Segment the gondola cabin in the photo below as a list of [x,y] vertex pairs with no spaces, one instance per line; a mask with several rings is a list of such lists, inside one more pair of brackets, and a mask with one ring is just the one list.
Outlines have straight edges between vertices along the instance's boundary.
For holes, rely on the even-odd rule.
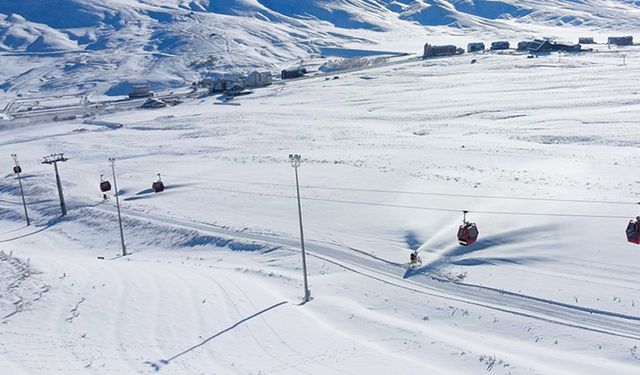
[[477,227],[475,223],[464,223],[466,224],[460,225],[457,236],[460,245],[465,246],[469,246],[476,242],[479,233]]
[[636,244],[640,244],[640,217],[636,217],[636,220],[630,220],[628,225],[626,229],[626,234],[628,242]]
[[23,171],[22,170],[20,166],[15,166],[14,165],[13,170],[15,174],[19,174]]
[[111,190],[111,185],[109,181],[101,181],[100,184],[100,189],[103,193],[107,192]]
[[459,227],[457,235],[458,241],[460,245],[465,246],[469,246],[476,242],[478,237],[479,232],[475,223],[467,222],[466,217],[467,211],[462,211],[464,212],[463,223]]
[[158,193],[164,191],[165,189],[165,187],[162,181],[161,180],[160,174],[158,174],[158,180],[152,184],[152,191],[153,189],[154,193]]
[[152,188],[155,193],[158,193],[164,191],[165,188],[163,183],[161,181],[157,181],[152,184]]

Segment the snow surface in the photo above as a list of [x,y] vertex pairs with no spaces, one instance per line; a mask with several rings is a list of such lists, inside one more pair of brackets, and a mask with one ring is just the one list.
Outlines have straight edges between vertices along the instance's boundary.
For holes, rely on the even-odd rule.
[[[24,227],[15,176],[6,173],[0,180],[2,326],[0,361],[9,374],[92,372],[99,373],[372,373],[636,374],[640,365],[640,307],[638,299],[639,250],[624,240],[627,219],[636,215],[639,130],[633,126],[640,102],[638,90],[640,48],[600,48],[594,53],[526,59],[526,55],[490,53],[468,56],[399,63],[339,74],[339,80],[318,77],[276,84],[235,100],[238,105],[215,105],[216,97],[190,99],[177,106],[154,110],[133,110],[98,116],[95,120],[2,122],[0,147],[5,155],[16,152],[20,157],[33,227]],[[287,154],[301,152],[300,177],[312,301],[301,306],[302,284],[294,178]],[[114,198],[103,201],[97,189],[101,173],[111,180],[107,157],[116,156],[127,246],[132,255],[121,258]],[[41,156],[63,151],[70,160],[59,165],[70,215],[60,218],[52,166],[40,164]],[[458,246],[454,236],[464,208],[481,229],[479,243],[467,248]],[[618,202],[602,203],[493,199],[490,195]],[[424,266],[408,272],[405,265],[413,248],[420,251]],[[168,190],[154,195],[149,186],[159,172]],[[484,195],[480,198],[415,193]],[[608,216],[602,217],[564,217],[556,214]],[[9,159],[2,163],[5,172],[13,166]]]
[[[0,247],[0,369],[2,374],[137,373],[196,374],[483,374],[637,374],[640,369],[640,260],[638,247],[625,242],[624,228],[637,213],[640,130],[635,127],[640,103],[640,47],[593,46],[594,52],[531,57],[511,51],[422,60],[405,53],[419,53],[424,42],[464,45],[469,42],[554,36],[571,42],[579,36],[638,35],[638,1],[301,0],[289,2],[265,0],[33,0],[0,2],[0,155]],[[312,75],[275,84],[229,101],[186,94],[189,82],[224,72],[240,73],[256,68],[274,71],[303,64]],[[299,175],[312,302],[302,304],[302,271],[294,174],[288,154],[302,153]],[[145,101],[119,101],[133,82],[150,82],[160,96],[181,95],[184,103],[153,110],[137,108]],[[98,189],[101,174],[113,183],[108,158],[115,157],[128,257],[122,257],[113,190],[105,201]],[[61,218],[53,167],[41,163],[42,156],[60,152],[70,159],[58,165],[70,214]],[[464,209],[479,227],[480,241],[469,247],[458,246],[455,236]],[[27,227],[10,156],[18,153],[31,224]],[[408,270],[409,253],[418,250],[424,265]],[[167,189],[155,195],[150,188],[160,172]]]

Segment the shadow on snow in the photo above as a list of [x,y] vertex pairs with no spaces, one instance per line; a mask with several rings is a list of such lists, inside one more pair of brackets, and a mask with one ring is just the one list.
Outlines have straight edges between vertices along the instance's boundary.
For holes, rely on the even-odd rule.
[[172,361],[198,348],[203,346],[212,340],[236,328],[243,323],[248,321],[285,304],[287,304],[287,301],[282,301],[255,313],[218,332],[208,338],[197,344],[167,359],[162,359],[156,362],[145,361],[145,364],[148,364],[151,368],[157,372],[161,370],[162,367],[168,365]]
[[[133,197],[129,197],[122,199],[125,201],[131,201],[150,198],[151,197],[155,194],[153,188],[149,188],[138,192]],[[192,185],[193,184],[174,184],[170,185],[165,185],[165,190],[169,190]]]
[[[482,238],[472,245],[467,247],[458,245],[449,250],[445,251],[440,258],[421,267],[408,269],[402,278],[407,278],[417,274],[427,273],[436,271],[446,265],[451,264],[461,266],[493,265],[501,263],[518,264],[524,264],[539,261],[543,261],[543,258],[529,256],[478,258],[456,259],[462,257],[481,252],[496,247],[507,245],[522,243],[526,241],[530,241],[532,235],[540,234],[548,231],[555,227],[551,225],[540,225],[510,230]],[[409,245],[408,239],[416,239],[405,234],[406,243]]]

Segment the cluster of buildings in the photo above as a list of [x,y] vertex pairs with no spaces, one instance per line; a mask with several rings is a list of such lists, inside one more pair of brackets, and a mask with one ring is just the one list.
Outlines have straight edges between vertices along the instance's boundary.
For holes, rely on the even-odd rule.
[[[271,72],[265,71],[254,71],[245,76],[233,74],[225,74],[216,78],[205,78],[198,82],[194,82],[192,86],[195,91],[198,88],[207,88],[209,95],[219,94],[223,94],[227,96],[237,96],[246,95],[252,93],[251,89],[268,86],[272,84],[274,78]],[[155,94],[148,83],[134,84],[129,94],[130,99],[148,98],[144,105],[144,108],[156,108],[174,104],[155,98]],[[306,68],[301,67],[280,71],[282,80],[302,77],[307,74]]]
[[165,107],[169,105],[173,106],[182,103],[181,99],[173,98],[164,98],[162,99],[155,97],[155,93],[151,89],[149,83],[140,83],[136,84],[133,84],[131,91],[128,95],[130,99],[135,99],[148,98],[141,106],[141,108],[160,108]]
[[[193,85],[209,89],[209,95],[218,94],[224,94],[228,96],[237,96],[249,94],[253,88],[265,87],[272,84],[274,78],[271,72],[265,71],[255,71],[246,76],[240,76],[232,74],[226,74],[220,77],[214,79],[210,78],[206,78]],[[280,71],[282,80],[303,77],[308,71],[304,68],[298,68]]]
[[250,89],[259,87],[263,87],[271,85],[273,81],[273,75],[269,72],[254,71],[245,77],[234,75],[225,75],[214,79],[210,78],[206,78],[193,85],[208,88],[209,94],[225,94],[229,96],[237,96],[251,93]]
[[[249,94],[251,93],[250,89],[259,87],[263,87],[271,85],[273,81],[273,75],[269,72],[255,71],[246,76],[242,76],[226,74],[220,77],[214,79],[210,78],[206,78],[198,82],[193,82],[193,89],[202,88],[207,88],[209,94],[224,94],[228,96],[237,96]],[[134,85],[129,95],[130,99],[148,98],[144,105],[144,108],[156,108],[174,104],[169,102],[165,99],[162,100],[155,98],[155,94],[147,83]]]
[[[582,44],[596,44],[594,37],[581,37],[577,44],[572,44],[558,43],[551,39],[538,39],[522,41],[517,44],[516,50],[526,52],[533,54],[558,51],[575,52],[587,51],[582,48]],[[432,45],[428,43],[424,46],[423,58],[456,55],[465,53],[465,49],[452,45]],[[633,36],[622,36],[620,37],[609,37],[606,44],[613,45],[624,46],[633,45]],[[467,45],[466,53],[472,53],[485,51],[488,47],[482,42],[474,42]],[[494,41],[489,45],[489,50],[509,50],[511,47],[509,41]]]

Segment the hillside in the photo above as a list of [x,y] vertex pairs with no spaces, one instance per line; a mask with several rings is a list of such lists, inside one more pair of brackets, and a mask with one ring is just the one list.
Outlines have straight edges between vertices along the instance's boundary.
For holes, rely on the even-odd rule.
[[24,94],[43,90],[52,93],[104,93],[120,81],[151,81],[157,87],[180,86],[204,76],[225,71],[244,71],[257,67],[275,70],[317,56],[327,47],[417,53],[425,41],[465,43],[476,38],[522,38],[536,36],[565,36],[573,38],[584,33],[602,35],[611,32],[628,33],[638,30],[637,19],[640,14],[637,1],[555,1],[515,0],[506,1],[438,0],[401,1],[381,0],[348,0],[344,1],[304,0],[294,2],[246,0],[123,0],[106,2],[95,0],[24,0],[0,2],[0,52],[7,61],[17,63],[0,70],[1,90]]
[[[636,375],[640,360],[640,252],[624,238],[627,224],[637,214],[640,129],[635,124],[640,102],[636,78],[640,78],[638,46],[610,50],[600,45],[600,52],[566,56],[544,55],[529,60],[524,54],[477,53],[474,65],[467,55],[398,64],[339,74],[338,79],[318,77],[276,83],[222,105],[216,96],[186,100],[180,105],[154,110],[136,109],[97,116],[96,122],[79,119],[0,123],[0,167],[0,275],[0,366],[12,375],[88,373],[238,374],[587,374]],[[301,305],[303,290],[295,180],[288,153],[302,153],[299,171],[307,260],[312,302]],[[114,182],[109,157],[114,157],[128,256],[122,257],[113,187],[105,201],[98,188],[101,177]],[[61,219],[53,167],[41,163],[42,156],[64,151],[68,161],[58,164],[69,214]],[[477,243],[463,248],[455,239],[465,209],[481,231]],[[26,226],[10,153],[19,154],[32,225]],[[422,257],[422,266],[407,270],[407,262],[413,249]],[[160,172],[167,190],[156,194],[149,188]]]
[[[475,1],[343,0],[339,1],[175,0],[0,0],[0,156],[0,288],[0,373],[14,375],[121,374],[364,374],[637,375],[640,364],[640,245],[639,200],[640,129],[636,124],[640,105],[640,45],[606,45],[608,35],[640,35],[636,1]],[[425,42],[463,46],[470,41],[519,40],[547,36],[574,42],[582,35],[597,38],[586,50],[566,52],[503,49],[425,58],[417,56]],[[245,90],[235,81],[227,92],[211,90],[221,81],[192,86],[197,79],[258,68],[275,72],[287,67],[308,67],[306,76],[271,81]],[[154,97],[126,97],[132,82],[150,81]],[[478,238],[460,236],[460,227],[477,227]]]

